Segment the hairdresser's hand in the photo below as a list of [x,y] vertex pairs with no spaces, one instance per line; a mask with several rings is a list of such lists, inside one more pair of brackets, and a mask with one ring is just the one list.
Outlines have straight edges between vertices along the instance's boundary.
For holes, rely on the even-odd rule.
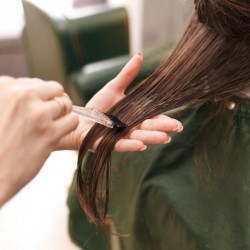
[[[150,119],[146,120],[139,125],[135,128],[131,130],[129,134],[124,138],[118,141],[114,149],[121,152],[126,151],[138,151],[146,149],[146,144],[164,144],[170,142],[171,138],[167,134],[166,132],[180,132],[183,128],[180,122],[164,115],[160,115]],[[91,107],[97,107],[101,110],[106,111],[125,96],[124,92],[129,85],[135,78],[139,72],[141,68],[143,60],[143,57],[141,53],[139,53],[132,58],[118,75],[111,81],[102,89],[89,101],[88,106]]]
[[[71,112],[72,104],[68,97],[63,96],[64,91],[60,84],[53,82],[45,82],[41,80],[24,78],[16,79],[9,77],[0,77],[0,114],[1,112],[0,126],[0,206],[17,192],[35,176],[42,166],[60,139],[77,127],[78,123],[78,117]],[[53,98],[58,97],[58,99]]]
[[[146,144],[164,144],[170,142],[171,139],[166,132],[178,132],[182,131],[182,126],[180,122],[176,120],[163,115],[160,115],[155,118],[146,120],[138,126],[130,131],[130,133],[124,138],[118,141],[114,149],[121,152],[126,151],[138,151],[146,149]],[[86,106],[97,108],[105,112],[124,97],[124,92],[125,90],[138,74],[141,68],[143,59],[141,54],[137,54],[127,64],[117,77],[111,81],[100,90],[89,102]],[[59,148],[73,149],[77,149],[79,148],[87,133],[93,124],[94,123],[79,116],[80,121],[77,129],[68,138],[64,138]]]

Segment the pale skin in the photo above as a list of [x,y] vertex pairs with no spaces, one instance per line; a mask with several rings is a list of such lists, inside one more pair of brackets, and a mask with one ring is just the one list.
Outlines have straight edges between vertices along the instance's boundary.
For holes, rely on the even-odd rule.
[[[23,187],[36,176],[51,153],[56,150],[77,150],[81,144],[90,128],[92,127],[93,122],[78,116],[72,112],[72,103],[70,99],[64,92],[63,88],[59,83],[53,82],[46,82],[38,79],[20,78],[16,79],[4,76],[0,78],[0,110],[1,114],[0,131],[0,206],[2,205],[12,197]],[[181,132],[183,128],[179,121],[163,115],[158,116],[147,120],[135,128],[115,145],[115,150],[119,152],[132,151],[140,151],[145,150],[147,144],[162,144],[169,143],[171,139],[166,132]],[[138,73],[142,64],[142,56],[140,53],[133,57],[116,78],[111,81],[90,100],[87,106],[97,108],[105,112],[124,96],[124,92],[127,86],[131,83]],[[59,98],[64,104],[67,111],[62,114],[62,108],[54,98]],[[93,151],[98,143],[95,143]]]

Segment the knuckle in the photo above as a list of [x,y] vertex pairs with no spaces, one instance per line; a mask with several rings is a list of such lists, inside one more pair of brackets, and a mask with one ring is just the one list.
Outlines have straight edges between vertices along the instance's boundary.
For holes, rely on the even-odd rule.
[[59,91],[64,92],[64,90],[63,86],[59,83],[55,81],[50,81],[47,83],[54,87],[58,88]]
[[40,79],[35,77],[31,79],[33,82],[39,83],[44,82]]
[[16,88],[13,87],[11,90],[11,93],[14,98],[19,102],[22,102],[30,100],[34,96],[34,92],[30,89]]

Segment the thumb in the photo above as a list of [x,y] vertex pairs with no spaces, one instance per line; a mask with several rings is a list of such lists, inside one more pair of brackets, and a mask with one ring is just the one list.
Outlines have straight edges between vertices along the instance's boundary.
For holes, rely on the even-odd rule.
[[131,82],[135,79],[139,72],[142,66],[143,60],[143,55],[141,51],[131,58],[131,59],[124,67],[118,75],[111,81],[107,84],[107,87],[112,88],[112,89],[118,91],[116,92],[124,93],[124,92]]

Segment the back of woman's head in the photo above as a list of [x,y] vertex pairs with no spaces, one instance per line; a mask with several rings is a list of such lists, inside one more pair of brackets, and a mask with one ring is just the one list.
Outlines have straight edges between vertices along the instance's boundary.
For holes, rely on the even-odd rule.
[[219,33],[219,34],[224,35],[230,39],[238,41],[243,41],[250,42],[250,0],[195,0],[195,4],[198,17],[201,22],[209,26]]
[[[92,221],[100,225],[105,224],[105,219],[108,209],[109,187],[109,169],[112,150],[116,142],[132,128],[144,120],[171,109],[194,102],[210,100],[216,98],[221,100],[218,104],[224,105],[226,101],[237,93],[249,87],[250,83],[250,48],[249,44],[250,26],[250,1],[246,0],[195,0],[196,10],[182,37],[167,60],[150,76],[139,84],[123,99],[107,112],[116,116],[128,126],[123,130],[115,129],[106,129],[99,125],[94,125],[83,142],[79,152],[77,182],[79,200],[86,213]],[[81,164],[84,156],[96,140],[101,137],[101,141],[88,167],[82,173]]]

